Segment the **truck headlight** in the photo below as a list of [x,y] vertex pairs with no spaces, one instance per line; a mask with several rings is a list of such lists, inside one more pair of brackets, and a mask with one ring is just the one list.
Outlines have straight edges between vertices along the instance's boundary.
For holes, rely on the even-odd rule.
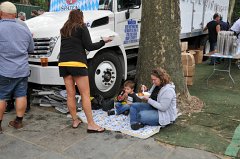
[[49,44],[50,52],[52,52],[54,47],[57,42],[57,40],[58,40],[60,36],[55,36],[57,37],[51,37],[50,40]]

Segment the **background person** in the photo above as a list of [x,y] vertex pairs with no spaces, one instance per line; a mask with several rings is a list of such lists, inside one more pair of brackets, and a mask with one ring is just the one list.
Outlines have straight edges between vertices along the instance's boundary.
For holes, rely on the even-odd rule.
[[19,12],[18,15],[18,19],[24,21],[26,20],[26,13],[22,12]]
[[151,71],[151,78],[153,85],[149,92],[151,94],[150,97],[146,97],[142,98],[147,102],[145,103],[132,103],[131,107],[130,108],[130,121],[131,127],[133,130],[137,130],[141,128],[145,125],[155,126],[159,125],[163,127],[172,123],[176,120],[177,117],[176,100],[175,85],[170,81],[170,77],[165,70],[161,68],[158,68]]
[[61,34],[61,42],[59,62],[58,66],[59,66],[60,77],[63,77],[65,84],[67,92],[67,104],[71,115],[73,120],[72,127],[77,128],[81,122],[77,117],[76,112],[76,105],[75,96],[76,92],[75,87],[75,83],[76,83],[82,98],[83,109],[87,118],[88,123],[88,127],[87,132],[94,133],[102,132],[106,129],[100,127],[93,121],[91,105],[90,98],[90,93],[88,73],[87,64],[87,59],[86,50],[90,51],[100,49],[107,42],[111,41],[109,37],[96,43],[92,43],[90,35],[88,30],[84,23],[83,18],[83,12],[77,9],[70,11],[68,19],[60,30]]
[[230,30],[234,32],[234,33],[238,38],[238,43],[240,43],[240,39],[239,41],[240,37],[239,39],[240,29],[240,19],[238,19],[233,25],[230,29]]
[[[217,40],[218,32],[220,32],[220,15],[217,13],[215,13],[213,17],[213,20],[208,23],[206,27],[205,27],[203,31],[209,30],[208,31],[208,35],[210,46],[210,52],[215,51],[217,46]],[[214,60],[216,60],[216,58],[211,58],[211,62],[208,64],[212,65],[214,64]]]
[[41,15],[46,12],[42,9],[40,9],[36,12],[38,12],[38,15]]
[[14,4],[10,2],[3,2],[0,6],[0,15],[2,20],[0,22],[0,40],[1,38],[0,47],[0,107],[0,132],[2,132],[1,124],[6,105],[6,100],[9,100],[12,95],[15,100],[16,104],[16,113],[17,115],[15,120],[9,122],[9,126],[11,126],[17,129],[22,128],[23,126],[22,122],[26,107],[27,103],[26,94],[27,96],[27,89],[29,72],[28,57],[28,52],[33,52],[34,48],[34,44],[33,41],[32,36],[28,29],[16,22],[16,8]]
[[32,10],[31,13],[31,18],[37,17],[38,15],[38,11],[36,10]]
[[222,15],[221,17],[220,15],[220,30],[223,31],[228,31],[230,27],[228,22],[224,22],[223,19]]

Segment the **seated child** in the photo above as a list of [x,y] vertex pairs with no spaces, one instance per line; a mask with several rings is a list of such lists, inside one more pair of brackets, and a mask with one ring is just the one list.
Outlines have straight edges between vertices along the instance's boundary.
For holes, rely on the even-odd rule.
[[134,91],[134,89],[135,83],[129,80],[124,83],[124,88],[118,96],[117,99],[117,103],[116,101],[115,106],[116,110],[108,111],[108,115],[112,115],[116,114],[118,115],[122,114],[127,115],[129,114],[130,106],[132,103],[137,102],[141,102],[141,99],[137,97],[137,96]]

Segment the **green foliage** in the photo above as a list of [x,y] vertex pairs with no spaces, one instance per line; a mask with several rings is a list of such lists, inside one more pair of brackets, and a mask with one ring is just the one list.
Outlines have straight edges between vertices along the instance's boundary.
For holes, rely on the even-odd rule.
[[30,0],[30,3],[33,5],[39,6],[46,11],[48,11],[49,10],[48,5],[50,2],[50,0]]
[[[49,6],[50,0],[29,0],[29,3],[32,5],[36,6],[40,6],[42,10],[43,8],[44,10],[47,11],[49,10]],[[13,0],[10,2],[21,4],[21,1],[19,0]],[[7,0],[3,0],[1,1],[5,1]]]
[[238,0],[236,0],[236,2],[233,13],[233,22],[235,22],[240,16],[240,1]]

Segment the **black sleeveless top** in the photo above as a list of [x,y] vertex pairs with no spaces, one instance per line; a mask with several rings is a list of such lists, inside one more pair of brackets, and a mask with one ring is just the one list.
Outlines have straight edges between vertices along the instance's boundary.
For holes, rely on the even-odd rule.
[[61,36],[61,43],[60,52],[59,63],[62,62],[67,62],[72,61],[81,62],[85,64],[87,64],[87,57],[85,49],[86,50],[91,51],[99,49],[106,44],[105,43],[103,40],[98,41],[100,42],[92,43],[88,28],[85,26],[83,26],[78,28],[76,30],[72,32],[72,36],[70,37],[65,37]]

